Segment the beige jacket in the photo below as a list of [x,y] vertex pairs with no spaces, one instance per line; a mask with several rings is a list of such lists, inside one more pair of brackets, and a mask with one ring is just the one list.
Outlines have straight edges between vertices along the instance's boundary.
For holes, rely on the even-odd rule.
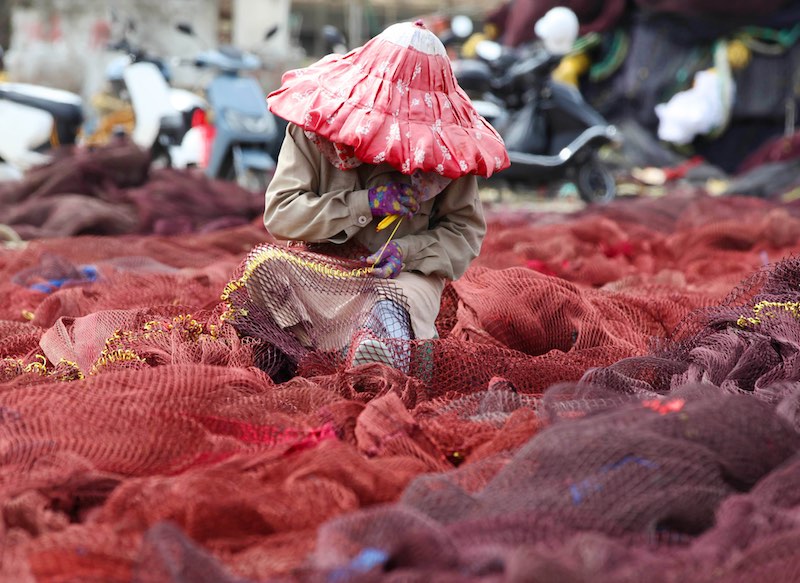
[[[275,175],[266,192],[264,223],[270,233],[279,239],[340,243],[356,239],[372,252],[379,250],[391,234],[393,226],[377,233],[375,228],[380,219],[373,219],[370,210],[367,189],[391,181],[408,181],[408,177],[384,163],[376,165],[364,164],[352,170],[344,171],[332,166],[298,126],[289,123],[279,157]],[[420,211],[413,217],[402,221],[393,239],[401,248],[404,258],[404,271],[453,279],[460,277],[479,252],[486,228],[475,176],[465,176],[452,182],[433,199],[422,203]]]

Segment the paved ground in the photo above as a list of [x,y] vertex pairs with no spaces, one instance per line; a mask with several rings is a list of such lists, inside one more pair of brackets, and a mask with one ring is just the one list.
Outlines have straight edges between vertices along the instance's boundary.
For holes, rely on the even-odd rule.
[[549,195],[542,190],[537,190],[521,188],[511,188],[482,185],[480,189],[480,196],[483,201],[495,208],[503,208],[507,207],[540,212],[560,212],[567,213],[576,211],[584,208],[585,204],[578,196],[576,191],[566,186],[557,193]]

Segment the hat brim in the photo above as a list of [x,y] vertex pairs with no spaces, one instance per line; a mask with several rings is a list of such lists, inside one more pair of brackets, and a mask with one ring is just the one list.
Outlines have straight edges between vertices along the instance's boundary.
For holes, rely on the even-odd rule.
[[359,160],[366,163],[386,162],[407,175],[416,171],[433,172],[452,178],[473,174],[487,177],[509,166],[508,155],[502,139],[492,126],[477,113],[470,100],[456,83],[448,57],[396,45],[377,36],[362,47],[344,55],[329,55],[307,68],[290,71],[284,74],[281,87],[268,96],[269,109],[277,115],[330,141],[350,146]]

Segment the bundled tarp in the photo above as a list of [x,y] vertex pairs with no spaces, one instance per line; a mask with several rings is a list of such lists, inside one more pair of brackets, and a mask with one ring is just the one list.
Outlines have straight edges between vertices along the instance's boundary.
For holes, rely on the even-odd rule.
[[[591,53],[598,65],[606,60],[615,62],[602,76],[589,75],[582,86],[585,97],[613,123],[637,123],[655,136],[660,125],[655,107],[669,102],[673,97],[692,88],[697,73],[713,70],[721,87],[731,88],[730,93],[720,90],[724,121],[705,135],[698,136],[690,145],[693,153],[701,155],[727,172],[733,173],[755,148],[783,133],[790,122],[792,107],[796,108],[800,66],[800,28],[797,24],[800,13],[800,6],[790,5],[763,20],[770,25],[748,26],[755,21],[709,19],[705,16],[637,10],[620,33],[625,39],[624,50],[614,58],[602,51]],[[730,50],[739,50],[739,62],[730,62]],[[719,58],[726,59],[721,68]]]
[[580,34],[605,31],[614,27],[622,18],[626,10],[627,0],[571,0],[564,2],[549,0],[514,0],[499,7],[487,16],[487,21],[495,25],[501,34],[503,43],[509,46],[517,46],[535,39],[534,24],[554,7],[561,6],[569,8],[575,12],[580,22]]

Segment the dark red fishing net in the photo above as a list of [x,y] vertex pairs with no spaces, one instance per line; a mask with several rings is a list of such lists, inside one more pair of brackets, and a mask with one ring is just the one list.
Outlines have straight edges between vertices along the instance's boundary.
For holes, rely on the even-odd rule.
[[[567,216],[488,207],[489,230],[481,255],[464,277],[446,287],[437,323],[440,339],[404,342],[369,321],[373,305],[388,300],[402,307],[404,299],[390,284],[365,277],[357,263],[277,245],[257,222],[173,236],[142,234],[37,239],[0,248],[0,422],[1,580],[58,582],[451,581],[796,581],[798,577],[800,446],[800,259],[800,221],[796,204],[677,190],[660,199],[627,200]],[[354,362],[354,347],[365,338],[384,342],[396,366]],[[296,333],[285,307],[330,324]]]
[[91,150],[77,149],[29,172],[23,181],[0,184],[0,222],[23,239],[66,237],[78,235],[113,235],[150,233],[169,235],[214,230],[248,223],[263,212],[263,194],[247,191],[230,182],[209,179],[200,171],[184,172],[167,168],[151,169],[149,154],[130,143],[124,142]]

